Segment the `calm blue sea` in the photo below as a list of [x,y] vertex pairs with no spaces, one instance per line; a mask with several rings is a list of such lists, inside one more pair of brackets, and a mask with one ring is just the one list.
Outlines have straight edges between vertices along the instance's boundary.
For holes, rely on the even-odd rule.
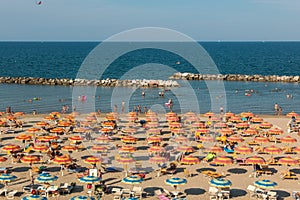
[[[165,111],[169,110],[163,105],[171,97],[174,102],[174,111],[183,112],[195,109],[196,103],[202,113],[218,109],[212,105],[220,105],[233,112],[252,111],[256,113],[263,113],[268,114],[273,113],[273,106],[276,102],[283,108],[283,112],[300,111],[300,93],[298,84],[277,83],[231,82],[224,82],[225,92],[208,89],[208,85],[219,85],[223,83],[215,82],[191,81],[187,83],[182,82],[183,89],[172,90],[165,93],[165,97],[157,97],[160,90],[156,88],[152,89],[126,88],[119,89],[113,88],[100,88],[82,87],[74,92],[74,87],[58,86],[48,86],[16,85],[0,84],[0,110],[4,110],[6,106],[11,106],[14,111],[20,111],[31,112],[35,109],[39,112],[59,111],[63,105],[67,105],[71,108],[75,106],[78,111],[87,112],[100,109],[106,112],[111,111],[113,106],[117,105],[120,111],[121,102],[125,100],[126,110],[132,110],[134,105]],[[93,42],[0,42],[0,76],[60,78],[75,78],[80,67],[85,58],[99,43]],[[213,59],[221,73],[226,74],[300,75],[300,42],[202,42],[200,43]],[[189,72],[196,72],[192,65],[179,56],[166,51],[154,49],[143,49],[127,53],[117,58],[105,71],[101,79],[127,77],[134,79],[146,78],[159,79],[167,79],[174,71]],[[77,95],[87,95],[87,102],[82,102],[77,100]],[[171,70],[157,70],[158,64],[168,66]],[[136,66],[145,66],[144,70],[137,72],[133,71]],[[245,90],[253,90],[251,97],[245,96]],[[40,101],[27,102],[35,97],[41,97]],[[287,99],[286,94],[293,94],[293,99]],[[140,97],[142,90],[146,92],[145,98]],[[196,99],[190,96],[196,94]]]

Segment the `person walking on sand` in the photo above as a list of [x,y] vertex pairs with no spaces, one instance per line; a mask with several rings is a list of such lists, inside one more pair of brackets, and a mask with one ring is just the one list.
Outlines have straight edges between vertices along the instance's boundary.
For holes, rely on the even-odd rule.
[[277,103],[274,104],[275,115],[278,115],[279,107]]
[[125,102],[123,101],[122,100],[121,107],[121,112],[124,113],[125,106]]

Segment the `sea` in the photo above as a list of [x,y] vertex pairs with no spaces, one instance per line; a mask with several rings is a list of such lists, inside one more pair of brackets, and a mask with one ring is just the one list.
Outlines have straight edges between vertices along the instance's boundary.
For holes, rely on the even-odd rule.
[[[83,68],[89,65],[94,65],[85,76],[100,79],[158,79],[167,80],[174,72],[183,72],[200,73],[199,68],[212,67],[211,73],[232,74],[291,75],[295,76],[300,75],[300,42],[201,42],[197,43],[203,50],[202,54],[198,56],[193,49],[189,49],[182,43],[173,44],[181,54],[172,52],[162,48],[154,48],[148,45],[139,45],[138,49],[130,48],[135,44],[127,43],[114,43],[112,48],[101,53],[101,42],[0,42],[0,76],[21,77],[70,78],[74,79],[81,78]],[[300,113],[300,92],[298,83],[247,82],[225,81],[189,81],[177,80],[180,85],[180,88],[146,88],[124,87],[115,88],[111,87],[71,86],[56,86],[5,84],[0,84],[0,110],[4,111],[9,105],[13,111],[17,111],[45,113],[53,111],[61,111],[63,106],[69,107],[69,113],[73,110],[84,113],[95,111],[110,112],[115,109],[121,113],[121,103],[124,102],[124,111],[131,111],[140,106],[142,111],[150,109],[162,113],[171,111],[165,104],[172,98],[173,104],[173,111],[182,113],[190,111],[204,113],[209,111],[218,112],[221,106],[226,111],[237,113],[249,111],[259,114],[273,114],[275,102],[282,108],[284,114],[293,111]],[[214,62],[213,66],[201,61],[203,55],[208,56]],[[125,46],[127,51],[120,54],[120,49]],[[158,96],[163,90],[164,96]],[[204,63],[210,66],[200,66]],[[146,96],[141,96],[143,91]]]

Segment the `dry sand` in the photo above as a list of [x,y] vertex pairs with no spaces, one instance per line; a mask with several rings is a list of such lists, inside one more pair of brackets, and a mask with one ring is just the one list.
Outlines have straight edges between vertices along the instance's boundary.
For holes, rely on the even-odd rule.
[[[298,180],[282,180],[280,177],[280,172],[288,168],[285,166],[270,166],[277,172],[272,176],[264,175],[257,178],[249,177],[252,174],[253,166],[245,166],[241,167],[236,164],[223,167],[213,167],[206,163],[202,162],[193,166],[186,167],[193,173],[193,177],[187,178],[187,184],[178,187],[178,191],[184,191],[187,195],[187,199],[191,200],[196,199],[209,199],[208,191],[209,185],[209,179],[199,172],[204,168],[215,168],[217,172],[223,173],[233,183],[231,189],[231,195],[233,199],[250,199],[249,193],[246,188],[256,180],[265,179],[269,179],[278,183],[278,186],[273,190],[278,192],[279,195],[285,199],[291,199],[291,192],[295,190],[300,190]],[[172,192],[175,189],[170,186],[165,184],[164,181],[172,176],[165,175],[158,177],[154,170],[159,168],[155,165],[148,162],[147,143],[144,139],[146,138],[145,130],[137,124],[138,130],[136,135],[139,139],[135,145],[139,150],[133,155],[138,160],[142,160],[143,167],[149,171],[144,182],[140,184],[148,195],[147,199],[157,199],[157,196],[152,196],[155,188],[164,188]],[[78,181],[75,173],[71,173],[65,172],[64,176],[61,176],[59,164],[47,164],[51,172],[60,178],[51,184],[58,185],[64,182],[76,182],[77,185],[72,194],[48,198],[51,199],[69,199],[73,196],[78,195],[87,195],[87,190],[84,184]],[[18,178],[16,181],[9,183],[9,189],[15,189],[22,192],[22,186],[30,184],[29,171],[29,165],[21,163],[12,164],[10,157],[6,162],[0,163],[0,167],[12,167],[14,176],[15,174]],[[1,145],[15,143],[24,146],[21,142],[14,139],[14,137],[28,128],[38,121],[41,121],[45,115],[27,115],[20,118],[25,122],[23,131],[17,129],[17,133],[13,134],[3,134],[0,136],[2,140]],[[124,188],[130,188],[133,186],[122,183],[121,180],[124,176],[124,172],[119,172],[115,173],[106,173],[102,176],[108,185],[118,186]],[[287,124],[289,119],[285,117],[269,116],[262,116],[264,120],[271,123],[285,131],[284,136],[287,135]],[[83,156],[92,155],[96,152],[85,150],[72,153],[72,157],[78,160],[79,165],[90,168],[92,166],[81,161]],[[112,149],[108,155],[113,163],[107,166],[114,166],[122,169],[123,166],[113,161],[114,155],[118,153],[115,149],[115,144],[121,144],[121,141],[117,141],[109,145]],[[175,175],[179,177],[184,177],[183,168],[187,166],[178,166],[180,172]],[[193,155],[200,156],[206,156],[201,150],[197,150]],[[122,121],[117,125],[125,124],[126,115],[120,116]],[[88,147],[93,145],[94,141],[84,142],[84,146]],[[102,199],[113,200],[113,195],[106,195]],[[291,167],[298,175],[300,172],[299,167]],[[25,194],[20,193],[15,199],[21,199]],[[267,160],[271,155],[262,154]],[[171,134],[164,134],[164,138],[169,138]],[[158,116],[161,121],[165,120],[164,116]],[[191,142],[192,146],[196,147],[197,142]],[[97,119],[103,121],[104,115]],[[164,125],[163,130],[169,130]],[[292,157],[297,157],[297,154],[293,154]],[[299,138],[295,133],[293,137]],[[94,133],[93,138],[98,137]],[[0,199],[6,199],[3,195]],[[276,145],[281,146],[284,144],[277,144]],[[2,156],[6,153],[2,151]],[[39,166],[42,164],[33,164]],[[174,159],[174,155],[170,157]],[[298,146],[296,144],[291,146]],[[244,157],[242,155],[238,157]]]

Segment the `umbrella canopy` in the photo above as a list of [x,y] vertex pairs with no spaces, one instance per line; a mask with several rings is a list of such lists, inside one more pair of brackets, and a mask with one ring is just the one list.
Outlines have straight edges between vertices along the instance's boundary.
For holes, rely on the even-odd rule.
[[232,135],[234,133],[232,129],[226,128],[222,128],[224,129],[221,129],[220,133],[223,135]]
[[237,116],[232,116],[229,120],[230,122],[237,123],[241,123],[242,121],[241,117]]
[[160,134],[160,130],[156,128],[151,128],[147,130],[146,129],[146,133],[150,135],[153,134]]
[[254,114],[251,112],[242,112],[240,115],[243,117],[247,118],[248,117],[254,117]]
[[96,164],[102,161],[102,159],[94,156],[90,156],[85,159],[84,160],[85,163],[92,164]]
[[120,157],[116,159],[116,161],[122,164],[128,164],[133,163],[136,161],[131,157]]
[[54,140],[56,140],[60,137],[53,135],[48,135],[50,136],[45,136],[37,137],[37,140],[41,142],[48,142]]
[[95,200],[95,198],[94,197],[84,196],[75,196],[69,199],[72,200]]
[[146,139],[148,143],[160,143],[161,142],[163,138],[162,138],[158,136],[151,136]]
[[218,179],[213,179],[209,181],[209,184],[212,186],[219,188],[227,188],[231,186],[232,184],[230,180],[225,179],[221,178],[216,178]]
[[65,155],[61,156],[55,156],[55,158],[51,161],[58,164],[68,164],[72,162],[72,160],[69,156]]
[[183,125],[179,122],[172,122],[170,123],[169,124],[169,128],[173,129],[177,128],[181,128],[182,126]]
[[5,145],[2,149],[4,151],[17,151],[21,149],[22,148],[18,145],[10,144]]
[[92,146],[91,150],[96,151],[102,152],[106,152],[108,150],[107,147],[99,145],[95,145],[93,146]]
[[215,114],[212,112],[208,112],[203,115],[206,117],[213,117]]
[[290,136],[287,136],[282,138],[279,140],[283,143],[296,143],[297,141],[298,140]]
[[272,146],[266,147],[262,150],[266,153],[273,154],[277,154],[281,153],[282,149],[273,145]]
[[244,122],[245,123],[239,123],[234,126],[237,128],[244,129],[249,128],[249,124]]
[[186,143],[190,140],[186,137],[184,136],[177,136],[174,140],[175,142],[180,143]]
[[252,117],[250,121],[254,123],[262,123],[263,121],[263,119],[259,117],[253,117],[253,119]]
[[40,129],[38,128],[30,127],[32,128],[28,128],[26,131],[26,132],[31,133],[35,133],[40,131]]
[[226,139],[230,142],[233,142],[238,143],[243,141],[243,139],[236,135],[234,135],[229,137]]
[[8,159],[6,157],[0,156],[0,163],[4,162]]
[[78,142],[82,141],[82,137],[80,136],[72,136],[67,139],[73,142]]
[[48,151],[49,147],[45,145],[34,145],[32,148],[32,150],[37,151],[43,152]]
[[127,133],[133,134],[137,132],[138,131],[134,128],[124,128],[123,127],[122,132]]
[[227,126],[227,124],[222,122],[217,122],[219,123],[214,124],[214,128],[226,128]]
[[31,155],[27,155],[23,156],[20,160],[22,163],[30,163],[28,164],[36,163],[40,161],[40,157],[39,156]]
[[97,143],[98,142],[103,143],[107,143],[112,140],[111,139],[111,138],[107,136],[103,135],[102,135],[96,138]]
[[262,129],[270,129],[273,125],[267,122],[263,122],[258,126]]
[[58,177],[50,174],[48,173],[41,173],[36,179],[36,181],[43,183],[47,183],[52,182],[58,179]]
[[132,136],[123,136],[121,139],[122,142],[127,143],[135,143],[137,140],[138,139]]
[[265,164],[265,162],[264,158],[256,156],[254,156],[250,157],[246,158],[246,159],[245,163],[250,164]]
[[163,147],[159,146],[152,146],[148,148],[148,152],[153,153],[165,152],[167,150]]
[[171,129],[171,133],[178,134],[185,134],[186,132],[184,129],[180,128],[173,128],[175,129]]
[[166,184],[173,186],[183,185],[187,183],[187,180],[183,178],[175,177],[171,177],[173,178],[170,178],[166,180],[165,181]]
[[25,134],[21,134],[17,136],[16,135],[15,139],[20,140],[31,140],[32,138],[32,136],[30,135]]
[[269,180],[258,180],[260,181],[255,181],[254,184],[256,186],[263,189],[271,189],[275,187],[276,185],[277,187],[277,183],[275,182],[273,182]]
[[254,141],[257,143],[261,143],[259,144],[268,143],[269,142],[269,138],[264,137],[260,136],[256,137],[255,136]]
[[182,158],[180,162],[181,164],[192,165],[200,163],[200,162],[199,158],[192,156],[186,156]]
[[247,129],[242,133],[245,135],[257,135],[258,133],[259,132],[255,129],[253,128],[249,128]]
[[60,133],[64,132],[64,129],[60,127],[58,127],[51,129],[50,132],[53,133]]
[[79,181],[83,183],[89,183],[90,184],[98,182],[101,180],[99,177],[91,176],[84,176],[80,178],[79,177]]
[[61,150],[66,151],[74,151],[78,149],[78,147],[71,145],[66,145],[62,147]]
[[205,123],[201,122],[196,122],[192,124],[191,127],[194,128],[205,128]]
[[20,200],[47,200],[47,198],[39,195],[32,195],[24,197]]
[[136,148],[132,146],[123,146],[117,150],[119,150],[119,152],[126,152],[131,153],[136,151]]
[[289,113],[285,116],[290,117],[299,117],[299,114],[298,114],[293,111]]
[[9,182],[16,179],[17,177],[15,175],[7,174],[0,174],[0,181],[5,182]]
[[294,148],[293,149],[292,151],[297,153],[300,152],[300,147],[299,146]]
[[159,125],[159,123],[157,122],[148,122],[146,125],[147,128],[157,128]]
[[230,112],[226,112],[225,115],[225,117],[230,117],[235,116],[235,114],[229,111]]
[[215,140],[215,138],[210,136],[202,136],[202,138],[201,136],[199,140],[203,142],[214,142]]
[[214,164],[221,165],[225,165],[232,164],[233,162],[233,161],[230,157],[222,156],[218,156],[220,157],[216,157],[213,161]]
[[224,151],[223,148],[222,148],[218,146],[214,146],[210,147],[210,148],[206,150],[206,152],[215,153],[219,153]]
[[284,158],[280,158],[278,161],[278,165],[279,164],[285,165],[292,166],[299,164],[298,160],[290,157],[282,157]]
[[150,157],[149,160],[150,163],[161,164],[161,163],[165,163],[169,160],[167,158],[159,156],[160,155],[155,155],[154,157]]
[[177,147],[177,151],[186,152],[193,152],[194,150],[192,146],[189,146],[184,145]]
[[60,127],[66,127],[71,126],[71,123],[66,121],[60,121],[60,123],[59,121],[57,125]]
[[195,131],[195,136],[199,136],[203,134],[206,134],[210,132],[210,130],[206,128],[200,128]]
[[122,182],[128,184],[139,184],[145,180],[139,176],[135,175],[131,175],[133,176],[126,177],[122,179]]
[[73,131],[73,132],[78,133],[84,133],[88,131],[89,129],[81,127],[77,127],[79,128],[75,128]]
[[280,135],[284,133],[283,130],[282,130],[278,128],[273,128],[269,130],[268,133],[268,134],[273,135]]
[[253,152],[253,149],[250,147],[243,145],[241,146],[239,146],[234,149],[235,153],[244,154],[249,154]]

